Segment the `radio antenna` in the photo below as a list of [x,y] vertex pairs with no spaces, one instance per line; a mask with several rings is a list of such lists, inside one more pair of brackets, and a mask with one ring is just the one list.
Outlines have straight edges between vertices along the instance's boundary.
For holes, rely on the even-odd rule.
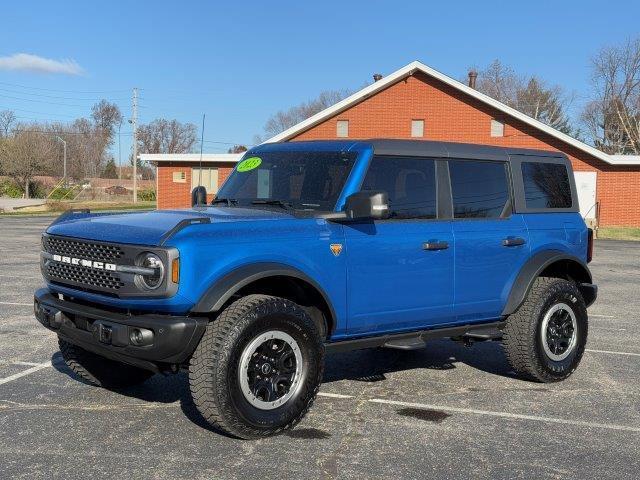
[[202,172],[202,168],[203,146],[204,130],[205,122],[205,114],[203,113],[202,121],[201,138],[200,148],[199,169],[199,179],[198,184],[199,188],[201,186]]

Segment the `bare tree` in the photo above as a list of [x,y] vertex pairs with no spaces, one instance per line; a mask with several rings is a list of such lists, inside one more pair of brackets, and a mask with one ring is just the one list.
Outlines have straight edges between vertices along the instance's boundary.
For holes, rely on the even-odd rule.
[[234,145],[234,146],[228,149],[227,153],[234,154],[242,153],[247,151],[248,149],[246,146],[242,145]]
[[115,126],[122,122],[122,116],[120,110],[117,105],[109,102],[103,99],[92,107],[91,119],[93,119],[95,127],[109,138],[109,145],[112,141],[115,133]]
[[29,186],[35,175],[40,174],[47,173],[51,164],[52,143],[51,139],[32,130],[19,130],[12,138],[4,140],[0,145],[0,160],[4,172],[9,176],[22,188],[27,199],[30,195]]
[[581,117],[590,139],[596,147],[610,154],[640,154],[640,37],[619,46],[603,48],[592,60],[592,78],[595,94],[595,98],[585,106]]
[[12,130],[12,127],[17,123],[17,118],[12,110],[4,110],[0,112],[0,138],[4,138],[8,137]]
[[536,76],[527,77],[519,75],[510,67],[496,59],[488,66],[479,72],[476,86],[477,90],[533,118],[549,125],[565,133],[569,134],[573,131],[567,111],[573,99],[558,85],[549,86],[542,80]]
[[264,127],[264,135],[268,138],[274,136],[336,103],[350,95],[352,92],[348,90],[323,91],[317,98],[290,108],[288,110],[280,111],[269,118]]
[[197,126],[191,123],[182,123],[176,120],[157,119],[148,124],[139,126],[137,135],[138,139],[140,153],[188,153],[192,151],[197,141]]
[[525,85],[517,90],[516,95],[515,103],[513,107],[525,114],[550,126],[564,133],[571,134],[573,130],[568,116],[566,112],[568,106],[572,101],[564,92],[561,87],[557,86],[547,87],[545,83],[533,75]]
[[503,64],[497,59],[485,68],[479,71],[476,86],[477,90],[507,105],[512,106],[516,103],[517,92],[522,89],[524,82],[522,78],[517,75],[512,68]]

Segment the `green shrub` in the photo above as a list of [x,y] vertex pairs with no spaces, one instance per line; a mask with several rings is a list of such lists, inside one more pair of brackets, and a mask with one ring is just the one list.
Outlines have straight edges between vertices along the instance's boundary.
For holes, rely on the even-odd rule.
[[[7,179],[0,181],[0,197],[21,198],[24,196],[24,190],[14,181],[10,179]],[[38,181],[33,180],[29,182],[29,188],[30,198],[46,198],[46,190],[43,184]]]
[[0,181],[0,197],[21,198],[24,192],[14,181],[9,179],[4,180]]
[[151,188],[148,189],[138,190],[138,199],[142,201],[156,201],[156,193],[155,189]]
[[63,199],[68,200],[72,200],[75,195],[73,192],[77,187],[59,187],[51,193],[49,198],[53,200],[61,200]]

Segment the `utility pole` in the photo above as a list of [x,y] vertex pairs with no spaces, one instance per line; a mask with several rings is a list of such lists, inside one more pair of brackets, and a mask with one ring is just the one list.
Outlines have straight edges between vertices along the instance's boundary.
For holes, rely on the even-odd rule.
[[137,204],[137,112],[138,104],[137,106],[138,97],[137,99],[138,92],[138,88],[133,88],[132,109],[132,118],[130,121],[132,125],[133,133],[133,202]]
[[118,179],[122,181],[122,172],[121,151],[121,134],[122,118],[119,123],[118,132]]
[[67,172],[67,142],[60,137],[61,136],[56,136],[56,139],[63,143],[63,179],[66,186]]

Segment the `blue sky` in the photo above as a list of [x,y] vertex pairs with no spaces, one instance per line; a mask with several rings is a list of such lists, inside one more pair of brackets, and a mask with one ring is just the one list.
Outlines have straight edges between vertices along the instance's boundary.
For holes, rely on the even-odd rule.
[[[140,120],[143,124],[158,117],[175,118],[200,125],[202,114],[206,113],[205,152],[221,152],[229,146],[222,142],[251,144],[271,114],[312,98],[324,89],[359,88],[376,72],[386,74],[417,59],[455,78],[462,78],[470,65],[483,66],[497,58],[521,73],[534,73],[577,94],[573,109],[577,113],[589,92],[589,58],[603,46],[617,44],[640,34],[640,1],[481,2],[371,1],[273,2],[167,2],[159,0],[130,2],[11,2],[2,8],[0,39],[0,109],[14,109],[22,119],[68,120],[88,113],[93,102],[103,97],[118,103],[127,119],[131,112],[131,88],[141,88]],[[2,58],[24,53],[59,61],[70,60],[62,70],[82,70],[81,74],[51,73],[2,69]],[[130,126],[122,126],[123,159],[130,148]]]

